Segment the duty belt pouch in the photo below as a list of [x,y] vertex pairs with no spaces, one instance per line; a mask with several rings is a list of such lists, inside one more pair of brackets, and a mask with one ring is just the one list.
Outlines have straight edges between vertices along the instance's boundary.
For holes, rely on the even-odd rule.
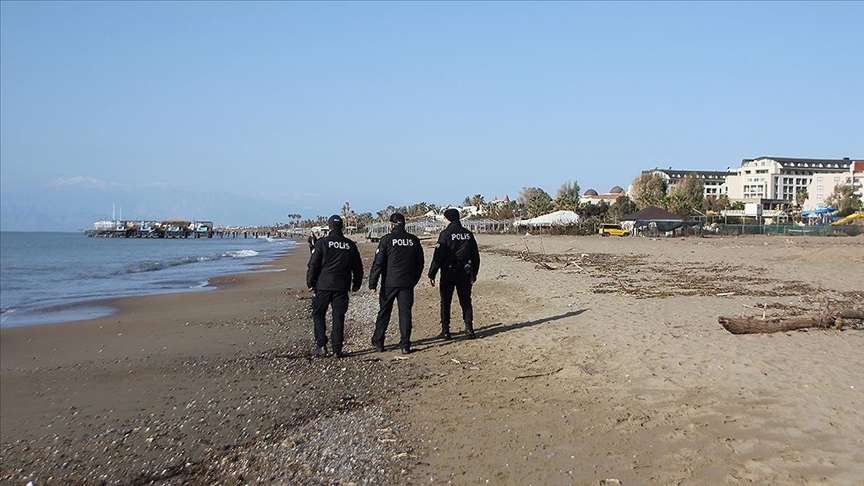
[[472,267],[470,262],[462,263],[464,262],[452,262],[447,265],[447,269],[454,274],[462,274],[462,273],[470,275],[472,274]]

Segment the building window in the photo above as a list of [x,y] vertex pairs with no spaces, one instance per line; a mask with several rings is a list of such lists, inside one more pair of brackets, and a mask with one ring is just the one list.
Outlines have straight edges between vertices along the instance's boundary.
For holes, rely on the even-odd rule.
[[820,186],[817,186],[817,191],[823,191],[824,189],[822,185],[818,185]]
[[817,182],[823,182],[823,178],[824,177],[821,176],[817,177]]

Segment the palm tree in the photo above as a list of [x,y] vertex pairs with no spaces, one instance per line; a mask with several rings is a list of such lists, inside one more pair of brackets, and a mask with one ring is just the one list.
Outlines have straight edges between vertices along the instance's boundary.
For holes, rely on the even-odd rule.
[[808,192],[806,188],[801,188],[796,192],[795,197],[795,207],[796,205],[795,211],[799,218],[799,222],[801,219],[801,214],[803,207],[804,203],[808,200],[809,196]]
[[485,205],[485,198],[480,194],[476,194],[471,198],[470,203],[470,205],[475,207],[479,209],[484,203]]
[[565,210],[578,211],[580,199],[579,193],[580,189],[577,182],[566,181],[558,190],[555,198],[553,201],[554,208],[558,210]]

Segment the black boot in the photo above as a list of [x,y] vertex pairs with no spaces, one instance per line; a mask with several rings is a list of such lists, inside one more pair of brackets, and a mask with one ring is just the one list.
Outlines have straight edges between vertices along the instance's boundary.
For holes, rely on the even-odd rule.
[[470,339],[475,339],[476,335],[473,328],[473,324],[466,324],[466,336]]

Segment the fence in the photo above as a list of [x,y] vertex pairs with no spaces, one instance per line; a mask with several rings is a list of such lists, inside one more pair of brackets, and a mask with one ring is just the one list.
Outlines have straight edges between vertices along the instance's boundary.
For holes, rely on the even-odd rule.
[[722,224],[706,226],[704,230],[705,234],[739,235],[751,235],[768,234],[785,235],[836,236],[855,236],[862,233],[864,227],[856,225],[837,226],[821,225],[804,226],[787,224],[774,224],[770,225],[754,224]]
[[[758,235],[763,234],[829,236],[845,235],[855,236],[864,232],[864,226],[858,225],[833,226],[827,225],[818,225],[804,226],[792,224],[774,224],[716,223],[709,224],[690,224],[673,232],[668,236],[734,235]],[[556,235],[593,235],[597,233],[595,224],[547,227],[515,227],[512,220],[472,219],[462,219],[461,224],[475,233],[514,233],[526,231],[537,234]],[[418,236],[427,235],[437,236],[444,228],[444,222],[431,219],[407,222],[405,230]],[[380,222],[365,226],[367,238],[375,241],[390,231],[389,222]],[[648,227],[636,232],[639,236],[666,236],[666,233]]]
[[[475,219],[464,219],[459,221],[466,228],[476,233],[501,233],[515,231],[511,220]],[[406,230],[411,233],[420,236],[425,235],[436,235],[444,229],[444,222],[433,219],[425,219],[421,220],[411,221],[406,223]],[[378,222],[367,225],[365,229],[367,238],[374,241],[390,231],[390,222]]]

